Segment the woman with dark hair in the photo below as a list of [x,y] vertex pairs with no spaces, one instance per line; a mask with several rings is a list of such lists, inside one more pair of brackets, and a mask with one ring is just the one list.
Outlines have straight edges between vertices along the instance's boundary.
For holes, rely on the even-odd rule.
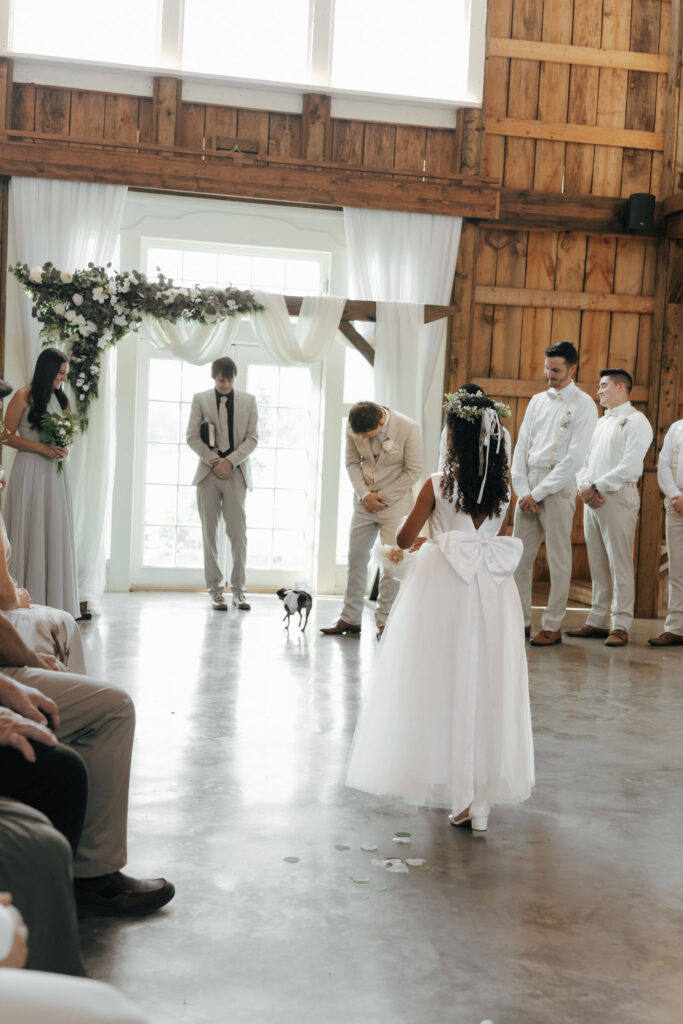
[[40,424],[45,412],[60,414],[69,409],[68,399],[61,389],[68,371],[68,361],[62,352],[51,348],[40,351],[31,383],[16,392],[7,409],[3,443],[17,450],[7,490],[5,516],[11,554],[9,570],[20,586],[29,592],[31,601],[66,611],[76,619],[79,615],[78,591],[71,492],[68,465],[58,474],[56,462],[67,459],[68,449],[45,444],[40,439]]
[[[397,534],[397,547],[386,556],[406,570],[406,581],[387,622],[369,692],[357,727],[346,784],[371,793],[402,796],[411,803],[450,808],[452,825],[471,824],[474,834],[486,832],[490,807],[498,803],[518,803],[528,798],[535,778],[522,610],[513,575],[522,553],[521,541],[500,536],[509,501],[508,459],[500,417],[510,410],[481,394],[461,390],[447,397],[448,448],[444,473],[432,475],[425,483],[412,510]],[[418,536],[429,520],[431,540]],[[420,549],[420,553],[406,558],[401,553]]]

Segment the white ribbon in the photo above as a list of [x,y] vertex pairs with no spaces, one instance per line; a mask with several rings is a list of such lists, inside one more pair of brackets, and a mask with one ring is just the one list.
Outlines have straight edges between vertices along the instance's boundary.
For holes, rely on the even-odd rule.
[[482,411],[479,441],[479,475],[483,477],[481,486],[477,501],[477,505],[481,503],[487,478],[490,446],[492,439],[497,441],[496,452],[499,453],[503,434],[501,423],[496,411],[491,408],[486,408]]
[[445,558],[462,579],[469,584],[483,570],[496,583],[500,583],[514,573],[520,561],[524,546],[520,539],[511,537],[486,537],[454,530],[437,536],[436,542]]

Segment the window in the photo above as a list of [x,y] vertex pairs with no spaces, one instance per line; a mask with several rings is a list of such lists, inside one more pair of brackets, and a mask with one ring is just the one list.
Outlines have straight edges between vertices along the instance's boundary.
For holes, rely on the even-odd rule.
[[345,466],[346,446],[346,434],[348,411],[353,404],[360,401],[374,401],[374,372],[372,366],[355,348],[345,348],[345,357],[343,393],[344,415],[342,423],[337,520],[336,561],[338,565],[345,565],[347,561],[348,540],[353,507],[354,491]]

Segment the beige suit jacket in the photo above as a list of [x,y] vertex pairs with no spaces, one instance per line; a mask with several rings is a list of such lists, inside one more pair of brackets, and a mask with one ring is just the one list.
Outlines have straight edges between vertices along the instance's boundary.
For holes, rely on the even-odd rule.
[[419,429],[416,423],[407,417],[389,410],[390,416],[384,444],[376,457],[372,450],[372,439],[356,435],[347,427],[345,465],[358,499],[362,500],[368,492],[377,492],[390,507],[402,498],[420,478],[423,472],[422,459],[422,447]]
[[[234,390],[233,423],[233,436],[234,450],[228,457],[234,467],[240,467],[248,489],[252,490],[252,481],[248,457],[256,447],[258,442],[258,413],[255,397],[248,393]],[[211,471],[212,462],[217,456],[216,451],[210,448],[201,440],[200,431],[201,423],[206,419],[218,428],[218,413],[215,395],[215,388],[193,395],[186,436],[189,447],[198,455],[200,460],[192,484],[199,484]]]

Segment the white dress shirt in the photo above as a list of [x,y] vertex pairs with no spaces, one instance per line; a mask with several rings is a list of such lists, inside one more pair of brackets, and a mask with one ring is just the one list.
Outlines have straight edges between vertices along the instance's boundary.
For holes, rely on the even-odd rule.
[[[530,495],[537,502],[541,502],[547,495],[561,491],[571,483],[582,465],[598,419],[595,401],[578,388],[573,380],[567,385],[559,390],[552,387],[532,397],[520,429],[512,461],[511,472],[512,484],[518,500]],[[532,490],[528,477],[528,470],[549,470],[545,476]]]
[[683,492],[683,419],[674,423],[667,431],[659,457],[657,475],[658,483],[660,488],[667,498],[673,500]]
[[592,484],[602,494],[618,491],[626,483],[636,483],[642,474],[644,457],[653,440],[653,430],[645,415],[638,411],[627,401],[605,412],[596,427],[588,456],[578,476],[579,489]]

